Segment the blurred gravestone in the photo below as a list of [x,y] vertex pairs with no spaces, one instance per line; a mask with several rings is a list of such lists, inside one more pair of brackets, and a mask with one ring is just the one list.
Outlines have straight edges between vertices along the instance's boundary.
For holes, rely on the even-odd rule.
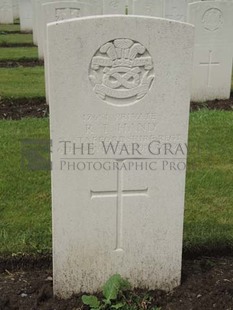
[[129,10],[129,14],[138,15],[152,16],[159,17],[163,17],[164,15],[164,0],[132,0],[132,3]]
[[19,2],[21,1],[17,0],[13,0],[13,15],[14,19],[20,18],[19,17]]
[[12,24],[14,22],[13,9],[13,4],[12,0],[0,0],[0,24]]
[[196,0],[164,0],[165,2],[165,18],[166,18],[179,21],[185,21],[187,20],[187,16],[188,4],[195,1]]
[[103,14],[126,14],[127,3],[126,0],[103,0]]
[[[66,20],[64,19],[75,18],[90,15],[94,15],[95,13],[95,9],[94,2],[92,6],[86,1],[87,2],[81,1],[77,1],[79,4],[79,10],[76,9],[78,8],[74,8],[74,10],[69,10],[68,7],[64,7],[64,11],[62,7],[58,8],[58,4],[54,17],[53,21]],[[42,59],[44,58],[43,44],[44,34],[44,27],[43,12],[42,5],[46,4],[47,3],[60,2],[56,0],[40,0],[38,1],[37,1],[35,6],[36,14],[36,27],[38,51],[39,58]],[[69,0],[65,0],[61,2],[65,1],[69,2]],[[98,11],[98,6],[97,9]],[[51,19],[51,14],[50,17]]]
[[19,6],[20,20],[20,27],[21,31],[25,32],[29,32],[32,31],[33,27],[33,17],[32,8],[32,4],[31,0],[20,0]]
[[77,1],[58,1],[46,3],[42,5],[42,29],[43,27],[41,44],[38,45],[39,52],[40,58],[44,58],[45,66],[45,73],[46,93],[46,97],[47,103],[49,103],[48,92],[48,80],[47,75],[48,69],[46,53],[47,47],[47,24],[55,21],[59,21],[68,19],[81,17],[86,15],[90,15],[92,9],[90,5],[86,3],[81,3]]
[[227,99],[230,97],[231,87],[232,62],[233,48],[233,2],[209,1],[203,1],[189,4],[188,18],[188,22],[195,25],[195,38],[194,61],[193,71],[192,94],[192,101],[199,102],[203,102],[208,100],[223,99]]

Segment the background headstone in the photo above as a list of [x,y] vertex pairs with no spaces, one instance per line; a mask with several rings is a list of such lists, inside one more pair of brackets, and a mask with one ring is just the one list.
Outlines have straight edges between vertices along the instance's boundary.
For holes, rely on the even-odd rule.
[[39,36],[38,44],[38,48],[39,58],[44,58],[47,37],[46,36],[47,28],[47,24],[52,22],[75,18],[83,17],[84,16],[91,15],[91,7],[86,1],[86,3],[78,1],[56,1],[52,2],[46,2],[42,5],[41,18],[41,27],[40,25],[41,32],[41,36]]
[[20,27],[21,31],[25,32],[29,32],[33,30],[33,19],[32,4],[31,0],[20,0],[20,5],[19,9],[20,15]]
[[0,24],[10,24],[14,22],[13,9],[13,4],[12,0],[0,0]]
[[158,17],[163,17],[164,15],[164,0],[132,0],[132,9],[130,10],[130,14],[137,15],[153,16]]
[[194,0],[164,0],[165,2],[165,18],[166,18],[179,21],[185,21],[187,20],[187,16],[188,4],[192,2],[194,2]]
[[[57,296],[68,297],[74,293],[98,291],[111,275],[118,273],[129,279],[134,287],[169,290],[180,284],[185,182],[185,168],[175,171],[168,168],[163,171],[163,161],[170,162],[166,155],[161,153],[158,160],[156,154],[156,147],[159,139],[162,146],[168,136],[172,137],[171,146],[183,145],[187,142],[190,95],[189,90],[192,68],[193,36],[195,31],[191,25],[170,21],[145,17],[109,16],[84,18],[48,25],[48,48],[49,86],[51,138],[53,142],[52,171],[54,291]],[[104,151],[103,142],[130,146],[137,142],[141,147],[141,154],[117,150],[116,154]],[[139,169],[113,169],[118,165],[129,165],[132,161]],[[148,144],[154,140],[154,151],[149,152]],[[179,161],[181,154],[176,154],[173,159],[176,165]],[[185,165],[186,156],[184,151],[182,165]],[[146,165],[152,165],[154,169],[146,169]],[[64,141],[71,141],[65,147]]]
[[[71,18],[75,18],[85,16],[91,15],[95,14],[95,9],[94,5],[91,5],[87,2],[81,1],[77,1],[79,4],[79,11],[77,11],[76,7],[72,12],[68,10],[67,6],[63,11],[63,8],[57,6],[56,10],[56,14],[53,21],[57,21]],[[43,18],[42,5],[47,3],[60,2],[56,0],[41,0],[36,3],[36,12],[37,36],[38,54],[40,59],[44,58],[43,46],[44,30],[44,23]],[[70,2],[68,0],[64,0],[63,2],[66,1]]]
[[47,73],[48,69],[46,53],[47,49],[47,24],[56,21],[66,20],[67,19],[81,17],[89,14],[91,9],[90,5],[86,3],[81,3],[77,1],[59,1],[46,3],[42,5],[42,28],[43,26],[42,40],[43,46],[38,45],[39,50],[40,58],[44,57],[45,69],[46,98],[48,104],[49,103],[48,94],[48,82]]
[[194,61],[193,71],[192,94],[192,101],[199,102],[204,102],[208,100],[223,99],[227,99],[230,97],[231,85],[232,64],[233,46],[233,2],[211,1],[203,1],[189,4],[188,22],[195,25],[195,38]]
[[103,14],[126,14],[127,1],[125,0],[103,0]]
[[91,5],[92,14],[90,15],[102,15],[103,13],[103,0],[87,0],[84,2],[90,5]]
[[19,0],[13,0],[13,15],[14,19],[20,18],[19,17]]
[[39,0],[31,0],[32,8],[32,17],[33,33],[33,41],[34,45],[38,45],[37,40],[38,42],[37,37],[37,18],[36,3],[37,1],[41,1]]

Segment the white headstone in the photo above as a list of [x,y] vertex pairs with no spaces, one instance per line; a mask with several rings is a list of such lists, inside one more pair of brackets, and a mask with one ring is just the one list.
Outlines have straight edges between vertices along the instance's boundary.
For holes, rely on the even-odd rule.
[[78,1],[56,1],[54,2],[47,2],[42,4],[41,19],[41,25],[40,29],[42,29],[40,38],[38,41],[38,48],[39,58],[44,58],[46,48],[46,44],[47,36],[46,38],[47,28],[47,24],[55,21],[59,21],[91,15],[91,6],[86,3],[82,3]]
[[14,22],[13,11],[13,5],[12,0],[0,0],[0,24],[10,24]]
[[32,8],[32,4],[31,0],[20,0],[19,13],[20,11],[20,27],[21,31],[25,32],[29,32],[33,30],[33,17]]
[[36,6],[36,2],[41,0],[31,0],[32,8],[32,18],[33,34],[33,41],[34,45],[35,45],[39,44],[37,42],[37,21]]
[[45,68],[45,77],[46,91],[46,95],[47,103],[49,103],[48,96],[48,79],[47,75],[48,69],[46,53],[47,47],[47,24],[55,21],[59,21],[74,18],[85,16],[90,13],[90,6],[85,3],[81,3],[77,1],[59,1],[55,2],[44,3],[42,6],[42,28],[43,26],[42,39],[41,44],[38,44],[39,57],[44,58]]
[[166,18],[179,21],[185,21],[187,20],[187,16],[188,4],[192,2],[194,2],[194,0],[165,0],[165,18]]
[[127,2],[126,0],[103,0],[103,14],[121,14],[125,15],[126,14]]
[[103,13],[103,0],[87,0],[84,2],[92,6],[92,14],[90,15],[102,15]]
[[164,15],[164,0],[132,0],[132,10],[129,14],[138,15],[152,16],[159,17],[163,17]]
[[20,18],[19,17],[19,0],[13,0],[13,15],[14,19]]
[[[95,8],[87,2],[81,1],[76,1],[79,2],[79,10],[76,9],[74,10],[69,11],[67,6],[64,11],[63,8],[58,8],[58,6],[57,6],[55,15],[53,21],[57,21],[71,18],[75,18],[83,16],[93,15],[94,13]],[[60,2],[56,0],[39,0],[36,4],[36,10],[37,36],[38,54],[40,59],[44,59],[43,46],[43,40],[44,24],[42,10],[42,5],[47,3]],[[66,1],[70,2],[68,0],[65,0],[62,2]]]
[[[62,297],[69,297],[72,293],[97,291],[111,275],[118,273],[129,280],[133,286],[151,289],[159,288],[169,290],[180,284],[185,180],[185,166],[186,156],[185,145],[187,141],[190,95],[189,91],[191,78],[194,29],[191,25],[155,18],[128,16],[100,16],[48,24],[48,37],[49,89],[51,124],[51,138],[53,142],[52,162],[53,198],[53,235],[54,287],[55,294]],[[165,150],[167,140],[172,144],[167,146],[173,153]],[[118,145],[116,152],[111,152],[110,142],[114,148]]]
[[193,72],[192,95],[192,101],[199,102],[203,102],[208,100],[223,99],[227,99],[230,97],[231,85],[232,62],[233,46],[233,2],[209,1],[200,2],[189,4],[188,22],[195,25],[195,38],[194,61]]

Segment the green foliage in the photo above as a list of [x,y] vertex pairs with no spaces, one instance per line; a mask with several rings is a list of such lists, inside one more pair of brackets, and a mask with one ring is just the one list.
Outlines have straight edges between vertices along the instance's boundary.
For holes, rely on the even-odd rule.
[[90,295],[92,296],[84,295],[83,294],[82,299],[83,303],[93,309],[99,309],[100,307],[100,302],[96,296]]
[[121,277],[119,274],[115,274],[107,281],[103,287],[102,298],[98,299],[96,296],[90,295],[91,296],[85,295],[82,296],[82,302],[92,310],[108,310],[112,309],[131,310],[159,310],[161,309],[154,305],[155,302],[153,296],[148,293],[142,293],[131,291],[129,291],[131,287],[129,282]]
[[118,274],[111,276],[110,278],[106,283],[103,288],[103,296],[104,294],[106,304],[111,304],[112,299],[113,300],[116,300],[118,295],[120,291],[122,291],[126,290],[130,288],[130,285],[128,281],[124,279]]
[[82,300],[84,304],[89,306],[91,309],[95,309],[99,310],[104,309],[119,309],[124,307],[126,302],[122,300],[122,295],[125,290],[130,289],[130,285],[128,281],[122,278],[119,274],[116,274],[109,278],[109,279],[105,284],[103,287],[103,294],[104,298],[100,301],[94,296],[90,296],[84,295],[82,296]]

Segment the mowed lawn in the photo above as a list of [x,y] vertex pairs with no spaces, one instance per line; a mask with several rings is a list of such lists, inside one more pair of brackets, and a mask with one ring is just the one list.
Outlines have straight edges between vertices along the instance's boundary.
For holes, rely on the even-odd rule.
[[[38,52],[37,47],[0,47],[0,61],[15,61],[23,59],[26,60],[34,60],[38,59]],[[14,70],[10,68],[9,68],[8,70]]]
[[[189,152],[188,169],[186,187],[186,203],[184,235],[184,251],[194,251],[229,246],[233,249],[233,144],[233,113],[229,112],[201,110],[190,114]],[[49,139],[49,119],[24,119],[20,121],[0,121],[0,140],[1,150],[0,171],[0,194],[1,198],[0,207],[1,218],[0,223],[0,254],[38,253],[51,251],[51,210],[50,171],[29,171],[21,169],[21,139]]]
[[20,32],[20,26],[17,22],[17,24],[0,24],[0,35],[5,33],[6,32]]
[[1,33],[0,31],[0,47],[6,45],[10,44],[8,45],[15,44],[13,45],[20,44],[20,45],[27,44],[33,44],[32,38],[32,34],[27,34],[15,33],[9,34],[11,33]]
[[44,97],[45,95],[44,67],[42,66],[37,66],[35,67],[31,67],[7,68],[0,68],[0,97],[21,98]]

